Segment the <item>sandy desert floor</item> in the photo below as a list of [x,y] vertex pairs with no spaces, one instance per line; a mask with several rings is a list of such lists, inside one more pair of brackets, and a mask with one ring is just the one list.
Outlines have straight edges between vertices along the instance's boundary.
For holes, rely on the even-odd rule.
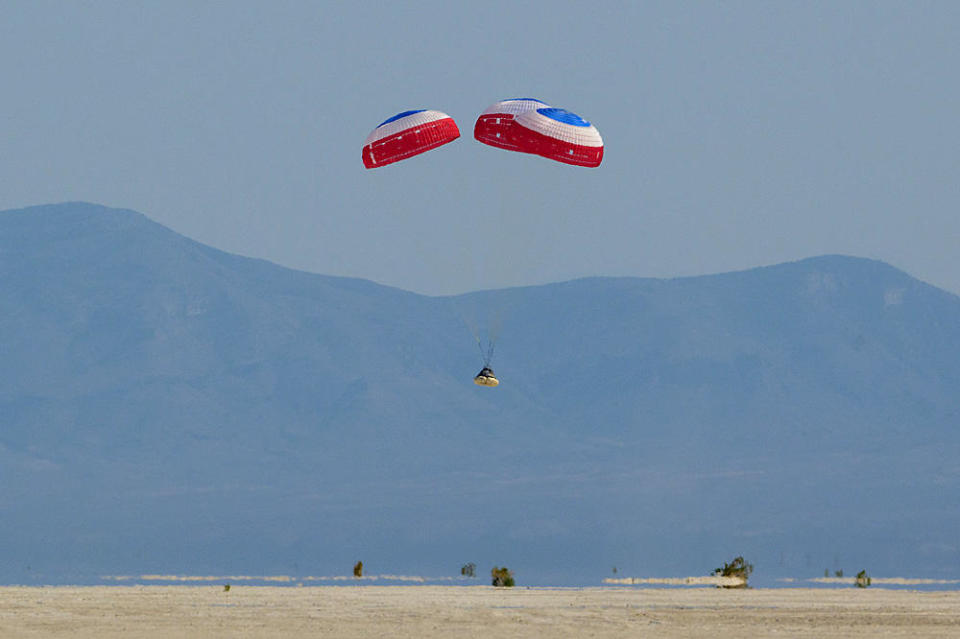
[[581,589],[497,589],[481,586],[372,586],[270,587],[234,586],[228,591],[212,586],[193,586],[0,587],[0,637],[398,637],[550,637],[716,637],[718,632],[737,637],[960,637],[960,591],[928,592],[874,589],[756,589],[752,590],[591,588]]

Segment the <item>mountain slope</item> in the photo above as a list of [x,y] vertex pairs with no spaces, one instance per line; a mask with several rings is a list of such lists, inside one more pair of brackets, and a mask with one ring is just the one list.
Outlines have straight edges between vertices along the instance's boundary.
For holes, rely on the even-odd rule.
[[[817,573],[838,558],[884,569],[942,574],[957,570],[960,472],[960,300],[880,262],[834,255],[736,273],[681,279],[598,278],[441,298],[424,297],[360,280],[312,275],[221,252],[186,239],[134,212],[70,202],[0,213],[0,466],[4,475],[0,517],[17,525],[0,530],[0,580],[77,580],[108,572],[343,572],[356,556],[386,572],[448,573],[466,561],[508,562],[534,579],[567,582],[600,579],[613,563],[635,573],[705,571],[733,552],[749,552],[766,574]],[[502,315],[504,327],[494,366],[504,383],[492,392],[470,383],[479,363],[464,320],[480,309]]]

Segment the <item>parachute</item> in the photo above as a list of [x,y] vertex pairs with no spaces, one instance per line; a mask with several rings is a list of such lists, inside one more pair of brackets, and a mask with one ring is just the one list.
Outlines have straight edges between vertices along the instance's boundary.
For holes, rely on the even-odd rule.
[[459,129],[453,119],[443,112],[432,110],[412,110],[399,113],[383,122],[371,132],[364,144],[362,152],[363,164],[368,170],[406,159],[456,140],[460,135]]
[[[563,163],[585,167],[597,167],[602,163],[604,147],[599,131],[590,122],[567,110],[554,107],[534,98],[513,98],[494,103],[477,118],[474,129],[474,139],[484,144],[505,150],[537,155]],[[456,140],[461,135],[457,125],[449,115],[435,110],[413,110],[399,113],[380,124],[366,139],[362,152],[363,163],[367,170],[407,159]],[[486,308],[482,311],[488,315],[487,321],[471,321],[481,314],[475,311],[460,315],[475,336],[484,367],[473,379],[477,386],[495,387],[500,384],[490,365],[499,330],[501,310]],[[481,302],[485,298],[470,297]],[[461,298],[454,305],[459,307]]]
[[603,156],[603,141],[598,131],[593,125],[576,114],[561,108],[545,107],[522,113],[516,117],[514,122],[522,150],[564,163],[587,167],[596,167],[601,164]]
[[603,142],[598,130],[590,122],[567,110],[550,106],[541,101],[530,98],[521,98],[497,102],[480,115],[475,125],[474,136],[478,141],[498,148],[539,155],[559,162],[592,168],[601,165],[603,154]]
[[513,122],[517,116],[528,111],[548,106],[545,102],[532,98],[516,98],[500,101],[490,106],[478,117],[474,129],[474,136],[476,140],[494,147],[508,150],[521,151],[518,139],[514,131]]

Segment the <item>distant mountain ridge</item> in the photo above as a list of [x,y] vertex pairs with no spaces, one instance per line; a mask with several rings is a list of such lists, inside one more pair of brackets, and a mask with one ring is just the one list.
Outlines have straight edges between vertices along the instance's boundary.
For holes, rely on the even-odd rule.
[[[878,261],[831,255],[733,273],[680,279],[598,278],[445,297],[427,297],[357,279],[316,275],[222,252],[185,238],[139,214],[80,202],[0,212],[0,516],[15,525],[0,528],[0,581],[83,580],[104,573],[173,572],[329,572],[361,557],[378,572],[447,573],[468,561],[506,563],[532,581],[598,583],[612,564],[636,574],[694,574],[742,551],[754,558],[759,574],[817,576],[830,563],[957,576],[960,554],[954,533],[960,520],[960,299]],[[504,383],[495,390],[475,388],[470,380],[480,363],[463,315],[494,307],[504,320],[495,368]]]

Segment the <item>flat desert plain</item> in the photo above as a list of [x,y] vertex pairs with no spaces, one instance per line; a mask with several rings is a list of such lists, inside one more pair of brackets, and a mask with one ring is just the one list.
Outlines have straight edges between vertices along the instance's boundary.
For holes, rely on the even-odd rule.
[[536,588],[496,589],[484,586],[348,586],[288,587],[234,586],[226,593],[221,586],[137,586],[0,587],[0,637],[158,637],[411,637],[551,637],[767,637],[960,637],[960,591],[925,592],[877,589],[808,589],[798,588],[735,590],[708,588],[685,589],[587,588],[580,589]]

